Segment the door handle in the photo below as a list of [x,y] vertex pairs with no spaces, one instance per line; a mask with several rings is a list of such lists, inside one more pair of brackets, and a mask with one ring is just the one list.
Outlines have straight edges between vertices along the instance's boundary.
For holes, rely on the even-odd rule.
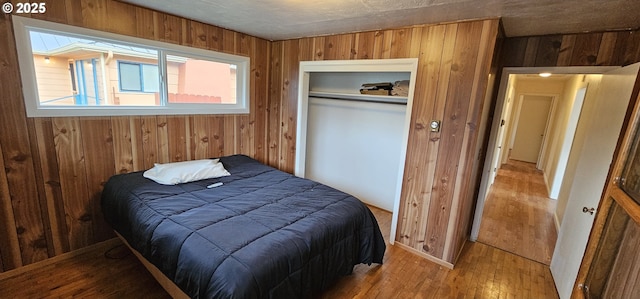
[[592,208],[583,207],[582,212],[584,213],[588,213],[592,215],[594,214],[595,210],[596,209],[592,207]]

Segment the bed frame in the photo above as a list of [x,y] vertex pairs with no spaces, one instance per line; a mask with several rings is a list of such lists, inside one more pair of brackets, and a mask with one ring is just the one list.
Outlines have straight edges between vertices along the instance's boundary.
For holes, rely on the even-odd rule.
[[190,297],[185,293],[174,283],[168,278],[154,265],[148,261],[137,251],[129,245],[129,244],[119,233],[115,232],[119,239],[124,243],[151,274],[156,280],[169,294],[172,298],[177,299],[189,299]]

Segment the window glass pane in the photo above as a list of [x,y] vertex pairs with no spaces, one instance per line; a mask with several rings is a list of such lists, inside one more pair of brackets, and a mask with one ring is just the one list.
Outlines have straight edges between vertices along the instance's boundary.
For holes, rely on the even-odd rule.
[[144,88],[144,92],[159,92],[159,76],[158,67],[155,65],[142,65],[142,69]]
[[80,38],[58,34],[48,33],[31,30],[29,36],[31,43],[39,101],[41,105],[52,106],[154,106],[159,104],[158,63],[158,51],[142,47],[91,39],[90,37]]
[[143,115],[233,114],[249,113],[250,61],[248,57],[190,47],[51,22],[15,15],[12,19],[22,83],[25,106],[28,117]]
[[211,103],[236,104],[236,66],[231,64],[191,58],[187,57],[171,55],[167,55],[167,71],[168,99],[169,103]]
[[119,71],[120,79],[119,77],[121,89],[124,91],[142,91],[140,74],[140,67],[138,64],[120,63],[120,67]]

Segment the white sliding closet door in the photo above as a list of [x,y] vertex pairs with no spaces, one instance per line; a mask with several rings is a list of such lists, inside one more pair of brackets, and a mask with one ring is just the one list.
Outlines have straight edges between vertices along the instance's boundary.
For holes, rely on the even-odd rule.
[[330,99],[309,97],[308,110],[305,177],[317,181],[353,195],[366,203],[389,211],[393,211],[397,188],[399,167],[401,163],[402,140],[405,120],[406,105]]

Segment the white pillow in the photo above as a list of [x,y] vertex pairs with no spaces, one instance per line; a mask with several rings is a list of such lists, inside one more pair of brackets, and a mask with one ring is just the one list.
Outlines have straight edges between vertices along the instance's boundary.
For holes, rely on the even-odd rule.
[[219,159],[204,159],[202,160],[197,160],[160,164],[156,163],[154,167],[144,172],[143,176],[160,184],[167,185],[172,185],[211,178],[215,178],[225,176],[229,176],[230,174],[219,161]]

